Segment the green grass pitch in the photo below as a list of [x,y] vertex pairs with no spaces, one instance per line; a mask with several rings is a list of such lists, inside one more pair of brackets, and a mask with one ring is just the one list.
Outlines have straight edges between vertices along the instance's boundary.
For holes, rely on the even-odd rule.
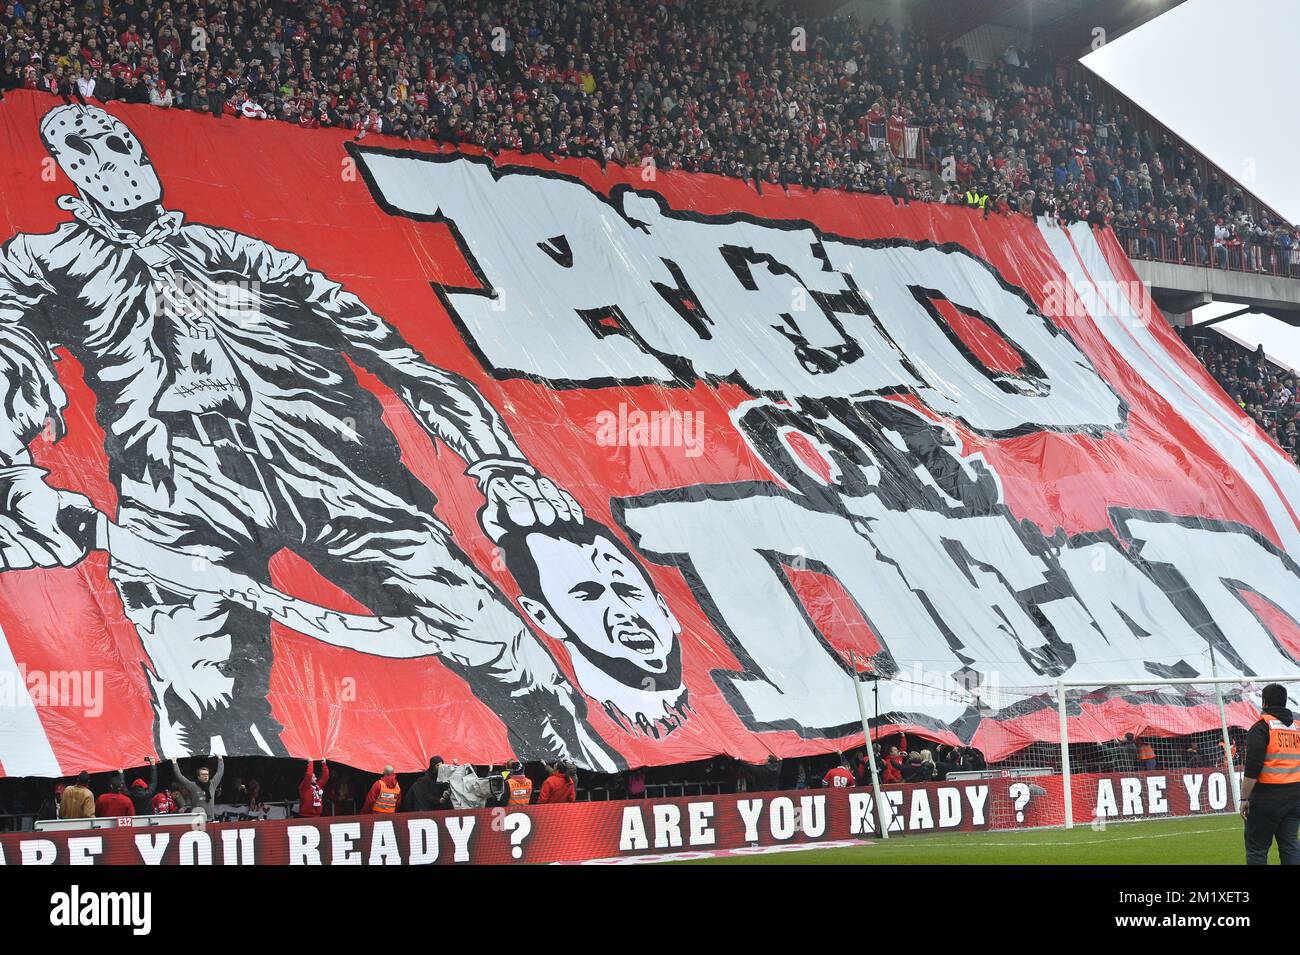
[[[857,865],[892,865],[959,864],[982,865],[1014,864],[1035,865],[1138,865],[1145,864],[1190,865],[1213,864],[1239,865],[1244,863],[1242,820],[1234,815],[1110,823],[1102,830],[1086,825],[1072,830],[1042,829],[1013,832],[977,832],[903,836],[852,847],[817,849],[685,861],[678,864]],[[1276,846],[1270,855],[1270,864],[1277,864]]]

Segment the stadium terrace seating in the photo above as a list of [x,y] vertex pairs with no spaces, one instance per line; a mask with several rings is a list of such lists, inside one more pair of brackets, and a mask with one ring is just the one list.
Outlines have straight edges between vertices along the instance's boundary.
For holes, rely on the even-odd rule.
[[1276,443],[1300,462],[1300,397],[1297,393],[1300,385],[1295,375],[1267,361],[1261,354],[1248,350],[1213,332],[1191,338],[1188,345],[1232,399],[1237,402]]
[[96,5],[68,0],[18,0],[0,19],[0,90],[19,87],[237,116],[476,145],[491,151],[509,149],[739,176],[762,188],[830,188],[962,203],[968,189],[990,195],[989,209],[1114,224],[1133,255],[1271,271],[1300,270],[1300,231],[1254,210],[1239,190],[1199,164],[1184,145],[1140,127],[1134,117],[1095,101],[1093,89],[1037,51],[1010,50],[991,69],[975,70],[960,47],[838,16],[808,20],[787,7],[732,0],[700,5],[671,0],[652,5],[600,0],[577,4],[551,0],[339,3],[253,0],[238,6],[148,1]]

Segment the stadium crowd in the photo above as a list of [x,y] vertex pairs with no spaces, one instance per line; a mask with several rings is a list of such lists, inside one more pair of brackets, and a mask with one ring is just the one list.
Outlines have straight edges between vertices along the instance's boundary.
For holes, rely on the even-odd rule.
[[[571,764],[515,763],[505,766],[452,765],[435,756],[424,773],[398,774],[388,765],[378,777],[338,763],[247,757],[225,760],[219,757],[188,760],[189,770],[173,759],[161,775],[153,759],[141,770],[92,775],[85,773],[61,782],[33,779],[0,779],[0,832],[20,827],[24,820],[170,814],[200,810],[215,821],[470,809],[487,807],[712,793],[759,792],[871,786],[872,778],[865,747],[849,752],[749,763],[723,756],[682,765],[638,768],[614,775],[580,771]],[[911,784],[944,781],[959,773],[1060,772],[1060,752],[1049,744],[1036,744],[991,767],[977,748],[951,746],[900,733],[883,737],[871,747],[881,785]],[[1072,747],[1072,766],[1076,772],[1127,773],[1160,769],[1218,767],[1226,764],[1218,730],[1181,737],[1137,738],[1131,732],[1116,740]],[[1233,758],[1245,731],[1232,728]]]
[[959,46],[843,17],[803,18],[790,8],[744,0],[634,4],[617,0],[219,0],[173,3],[166,0],[14,0],[0,19],[0,89],[31,88],[97,101],[119,100],[235,117],[266,119],[483,147],[722,174],[773,187],[831,188],[983,206],[988,213],[1021,213],[1116,225],[1134,254],[1186,259],[1223,267],[1300,270],[1300,230],[1251,212],[1240,190],[1202,170],[1184,145],[1154,135],[1130,116],[1094,102],[1093,89],[1039,51],[1008,49],[993,67],[977,71]]
[[1253,352],[1214,332],[1203,335],[1183,336],[1189,347],[1223,389],[1259,426],[1280,447],[1300,464],[1300,380],[1295,373],[1275,365],[1264,356],[1262,348]]
[[[0,14],[0,90],[37,89],[84,101],[119,101],[203,112],[228,121],[272,120],[476,147],[738,177],[762,188],[838,189],[979,206],[988,214],[1018,214],[1113,225],[1130,255],[1300,275],[1300,230],[1258,211],[1236,187],[1202,165],[1186,146],[1095,99],[1093,88],[1038,50],[1007,49],[999,62],[978,71],[960,48],[907,31],[836,17],[806,20],[785,7],[738,0],[637,4],[612,0],[115,0],[14,0]],[[1298,462],[1297,378],[1228,343],[1197,339],[1191,346],[1224,388]],[[216,805],[223,767],[186,777],[177,765],[162,789],[153,765],[147,778],[109,777],[96,798],[84,779],[58,794],[78,809],[128,809]],[[309,810],[352,811],[387,804],[398,777],[388,772],[363,795],[359,774],[309,764],[301,779],[275,781],[267,790],[297,795]],[[861,754],[826,771],[815,760],[753,766],[714,760],[703,773],[720,786],[759,789],[816,785],[841,767],[862,783],[867,765]],[[905,744],[876,755],[884,782],[921,782],[984,764],[977,753],[944,747],[908,752]],[[433,765],[405,790],[437,805],[480,795],[465,775],[454,785]],[[572,766],[515,770],[559,800],[577,797]],[[252,778],[232,782],[225,799],[255,809],[267,798]],[[645,794],[646,773],[639,771],[604,785],[609,793]],[[507,799],[517,792],[507,784],[482,798]]]
[[[378,777],[326,760],[300,761],[254,757],[232,758],[228,763],[221,757],[188,760],[190,770],[173,760],[163,770],[150,758],[142,770],[97,774],[81,773],[65,781],[0,779],[0,832],[18,825],[22,820],[168,814],[200,810],[210,819],[224,821],[294,816],[302,817],[480,808],[484,806],[560,802],[583,800],[641,798],[693,788],[699,792],[798,790],[823,786],[871,785],[870,768],[863,749],[853,752],[749,764],[724,756],[679,766],[641,768],[615,775],[580,772],[572,764],[516,763],[504,767],[453,765],[433,756],[424,774],[397,774],[390,765]],[[941,745],[918,739],[897,734],[872,745],[881,784],[936,782],[957,771],[983,771],[987,766],[979,749]]]

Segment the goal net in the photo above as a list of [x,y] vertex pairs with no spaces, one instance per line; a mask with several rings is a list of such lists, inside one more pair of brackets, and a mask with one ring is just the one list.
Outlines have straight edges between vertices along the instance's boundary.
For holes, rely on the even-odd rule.
[[1290,701],[1300,709],[1300,676],[1280,677],[1164,679],[1104,686],[1058,683],[1055,695],[1058,744],[1037,744],[1017,756],[1016,763],[1039,762],[1061,775],[1059,816],[1066,827],[1083,824],[1100,827],[1112,821],[1234,812],[1239,808],[1240,780],[1247,731],[1259,719],[1264,685],[1277,682],[1285,687]]
[[[1263,688],[1274,682],[1286,689],[1290,706],[1300,713],[1300,673],[1282,676],[1159,678],[1107,682],[1105,677],[1029,687],[978,687],[978,698],[964,701],[981,719],[966,745],[929,744],[923,735],[890,734],[879,722],[873,735],[889,759],[933,760],[939,772],[935,786],[909,786],[905,766],[902,783],[882,776],[883,797],[894,806],[891,831],[906,832],[955,826],[1000,830],[1089,825],[1100,829],[1113,822],[1232,813],[1238,810],[1246,734],[1261,716]],[[872,707],[858,691],[864,727]],[[889,699],[890,708],[905,710],[896,691]],[[996,759],[985,761],[983,746],[999,750]],[[935,789],[930,795],[912,790]]]

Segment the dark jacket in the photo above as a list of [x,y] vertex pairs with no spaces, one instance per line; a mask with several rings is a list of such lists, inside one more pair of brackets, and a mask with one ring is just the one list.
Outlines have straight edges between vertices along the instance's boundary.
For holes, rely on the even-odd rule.
[[780,764],[770,765],[765,763],[753,766],[744,766],[743,769],[751,791],[774,791],[780,789]]
[[986,769],[986,762],[982,754],[979,750],[968,748],[963,753],[961,759],[961,769],[967,771],[982,771]]
[[448,784],[439,782],[436,773],[425,771],[410,787],[404,795],[403,810],[415,812],[425,812],[449,808],[449,803],[442,803],[442,796],[448,789]]
[[[1247,735],[1244,774],[1245,778],[1259,780],[1265,759],[1270,734],[1266,719],[1271,716],[1290,726],[1294,721],[1292,711],[1285,707],[1269,707],[1262,710],[1261,719],[1252,726]],[[1252,794],[1252,799],[1261,797],[1268,798],[1279,797],[1293,799],[1300,796],[1300,782],[1295,783],[1280,783],[1257,785]]]
[[157,781],[158,775],[157,764],[150,764],[150,776],[147,788],[134,785],[137,780],[133,780],[129,785],[123,775],[118,774],[126,793],[131,799],[134,806],[136,815],[148,815],[153,814],[152,798],[157,791]]
[[932,781],[935,777],[935,770],[931,764],[924,762],[913,762],[909,760],[903,767],[902,773],[903,781],[907,783],[919,783]]

